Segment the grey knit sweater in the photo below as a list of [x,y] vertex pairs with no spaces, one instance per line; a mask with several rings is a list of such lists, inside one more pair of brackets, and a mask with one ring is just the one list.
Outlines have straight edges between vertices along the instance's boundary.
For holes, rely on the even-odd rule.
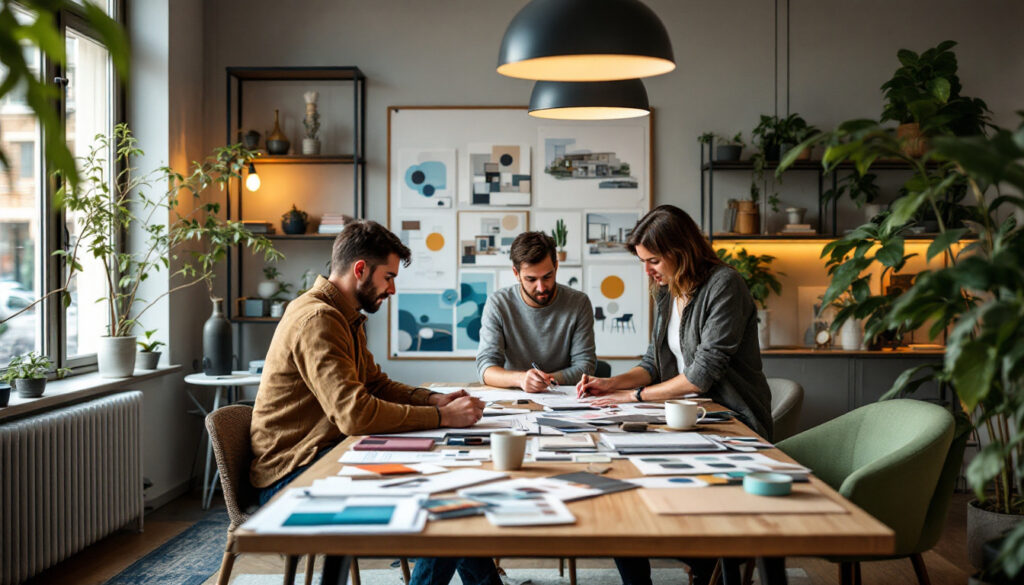
[[[679,335],[686,366],[684,373],[688,380],[716,402],[738,413],[738,418],[760,435],[770,440],[772,436],[771,395],[762,368],[757,331],[756,309],[748,288],[740,275],[730,267],[720,266],[714,269],[707,280],[695,293],[683,311]],[[666,339],[672,297],[666,287],[659,287],[656,296],[657,311],[651,343],[640,364],[651,376],[654,384],[678,375],[677,364]]]

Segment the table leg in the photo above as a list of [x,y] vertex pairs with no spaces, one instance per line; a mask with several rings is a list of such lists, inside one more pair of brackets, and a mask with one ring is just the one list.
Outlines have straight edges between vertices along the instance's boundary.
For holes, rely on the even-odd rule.
[[322,571],[321,585],[346,585],[348,581],[351,563],[354,557],[350,556],[343,556],[327,555],[324,561]]
[[742,560],[730,558],[720,558],[718,565],[721,571],[721,582],[725,585],[742,585],[739,564]]
[[757,567],[760,578],[760,582],[766,585],[787,585],[787,577],[785,567],[785,557],[757,557]]
[[[212,451],[212,441],[207,432],[207,449],[203,483],[202,506],[204,510],[209,509],[212,499],[212,483],[210,477],[211,473]],[[220,405],[220,398],[222,387],[216,387],[213,407],[211,412],[216,411]]]

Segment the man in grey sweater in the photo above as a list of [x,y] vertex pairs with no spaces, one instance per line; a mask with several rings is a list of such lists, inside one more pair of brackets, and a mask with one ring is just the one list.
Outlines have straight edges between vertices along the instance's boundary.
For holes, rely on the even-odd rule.
[[517,387],[529,392],[543,392],[552,384],[576,384],[584,374],[592,374],[596,365],[593,310],[589,298],[583,293],[556,283],[557,258],[554,240],[542,232],[524,232],[515,239],[510,250],[513,272],[519,284],[499,290],[488,299],[483,312],[476,363],[480,379],[487,385],[498,387]]

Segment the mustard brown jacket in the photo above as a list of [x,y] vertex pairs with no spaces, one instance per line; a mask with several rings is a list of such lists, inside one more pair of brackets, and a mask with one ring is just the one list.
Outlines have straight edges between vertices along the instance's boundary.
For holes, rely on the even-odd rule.
[[256,488],[268,487],[298,468],[311,463],[319,452],[349,435],[388,433],[435,428],[440,425],[440,411],[429,403],[430,391],[392,381],[380,368],[369,351],[363,326],[366,317],[346,301],[332,283],[320,275],[310,290],[291,302],[277,327],[268,350],[254,409],[250,431],[253,458],[249,478]]

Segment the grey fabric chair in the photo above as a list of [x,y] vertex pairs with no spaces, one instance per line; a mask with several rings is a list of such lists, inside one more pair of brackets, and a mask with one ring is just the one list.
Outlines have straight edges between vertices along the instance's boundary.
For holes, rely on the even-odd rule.
[[768,378],[767,380],[771,393],[771,405],[774,428],[774,435],[772,439],[775,443],[796,434],[804,396],[804,391],[801,385],[792,380],[781,378]]

